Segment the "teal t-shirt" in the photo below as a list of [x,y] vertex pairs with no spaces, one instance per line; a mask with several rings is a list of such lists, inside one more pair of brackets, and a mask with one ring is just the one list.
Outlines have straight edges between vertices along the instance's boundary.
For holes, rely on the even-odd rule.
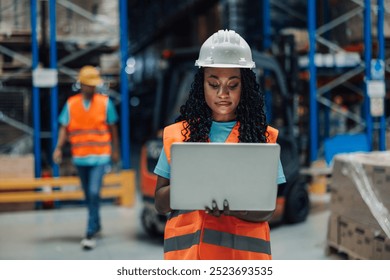
[[[231,131],[235,125],[237,121],[227,122],[214,122],[213,120],[210,131],[209,138],[211,142],[225,142]],[[166,155],[163,148],[158,161],[154,170],[154,173],[160,176],[165,178],[170,179],[170,166],[167,159]],[[277,181],[277,184],[281,184],[286,182],[286,180],[281,162],[279,161]]]
[[[110,163],[111,159],[110,156],[104,155],[90,155],[82,157],[72,157],[73,163],[76,165],[89,166],[106,164]],[[119,118],[113,103],[110,99],[108,99],[107,106],[107,112],[106,121],[108,125],[115,124]],[[68,125],[70,121],[70,116],[68,103],[66,103],[63,108],[59,116],[59,123],[64,126]],[[88,110],[90,106],[90,100],[83,100],[84,109]]]

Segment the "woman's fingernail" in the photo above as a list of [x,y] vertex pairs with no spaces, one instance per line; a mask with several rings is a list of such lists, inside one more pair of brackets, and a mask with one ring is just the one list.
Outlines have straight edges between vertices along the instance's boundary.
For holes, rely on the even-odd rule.
[[216,202],[212,202],[212,207],[214,208],[218,207],[217,206]]
[[228,204],[227,200],[224,200],[224,206],[228,206]]

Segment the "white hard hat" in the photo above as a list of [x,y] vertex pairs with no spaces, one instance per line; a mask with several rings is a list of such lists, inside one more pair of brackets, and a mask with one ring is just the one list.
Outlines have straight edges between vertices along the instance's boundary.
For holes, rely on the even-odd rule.
[[200,50],[199,57],[194,66],[204,67],[225,68],[254,68],[255,64],[252,59],[251,49],[245,40],[233,30],[219,30],[207,39],[203,44]]

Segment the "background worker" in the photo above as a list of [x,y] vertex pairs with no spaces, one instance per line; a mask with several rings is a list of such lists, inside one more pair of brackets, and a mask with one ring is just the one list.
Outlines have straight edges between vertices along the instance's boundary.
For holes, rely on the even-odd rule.
[[68,99],[59,117],[60,126],[57,144],[53,154],[53,159],[56,163],[60,163],[62,159],[62,149],[67,139],[71,145],[72,161],[76,168],[80,178],[85,197],[86,204],[88,208],[88,223],[85,238],[82,239],[81,244],[84,249],[93,249],[96,245],[96,235],[101,231],[100,210],[100,193],[103,177],[109,168],[109,163],[119,161],[118,129],[115,123],[118,121],[118,116],[114,106],[109,97],[96,93],[96,86],[103,83],[98,70],[92,66],[85,66],[80,69],[78,79],[80,86],[80,93],[73,96]]
[[[231,30],[220,30],[205,41],[200,50],[199,58],[195,64],[199,69],[192,84],[188,99],[180,109],[180,114],[175,123],[164,128],[163,141],[164,147],[154,171],[158,176],[155,195],[155,207],[162,214],[170,213],[164,232],[164,259],[271,259],[270,234],[268,222],[263,220],[263,214],[258,211],[230,211],[228,201],[223,205],[218,205],[212,201],[212,209],[189,211],[182,211],[178,209],[170,209],[170,147],[173,142],[223,142],[272,143],[276,142],[278,131],[267,125],[264,109],[264,96],[261,92],[254,72],[250,69],[255,67],[250,48],[244,39],[238,34]],[[280,184],[285,182],[285,178],[281,164],[279,163],[278,179],[276,183]]]

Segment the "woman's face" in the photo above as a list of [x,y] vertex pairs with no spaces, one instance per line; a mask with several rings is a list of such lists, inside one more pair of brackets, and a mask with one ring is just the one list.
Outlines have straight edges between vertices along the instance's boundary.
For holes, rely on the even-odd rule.
[[241,91],[241,73],[239,68],[205,68],[204,73],[204,91],[206,103],[212,111],[213,120],[218,121],[230,121],[236,119],[236,109],[240,101]]

